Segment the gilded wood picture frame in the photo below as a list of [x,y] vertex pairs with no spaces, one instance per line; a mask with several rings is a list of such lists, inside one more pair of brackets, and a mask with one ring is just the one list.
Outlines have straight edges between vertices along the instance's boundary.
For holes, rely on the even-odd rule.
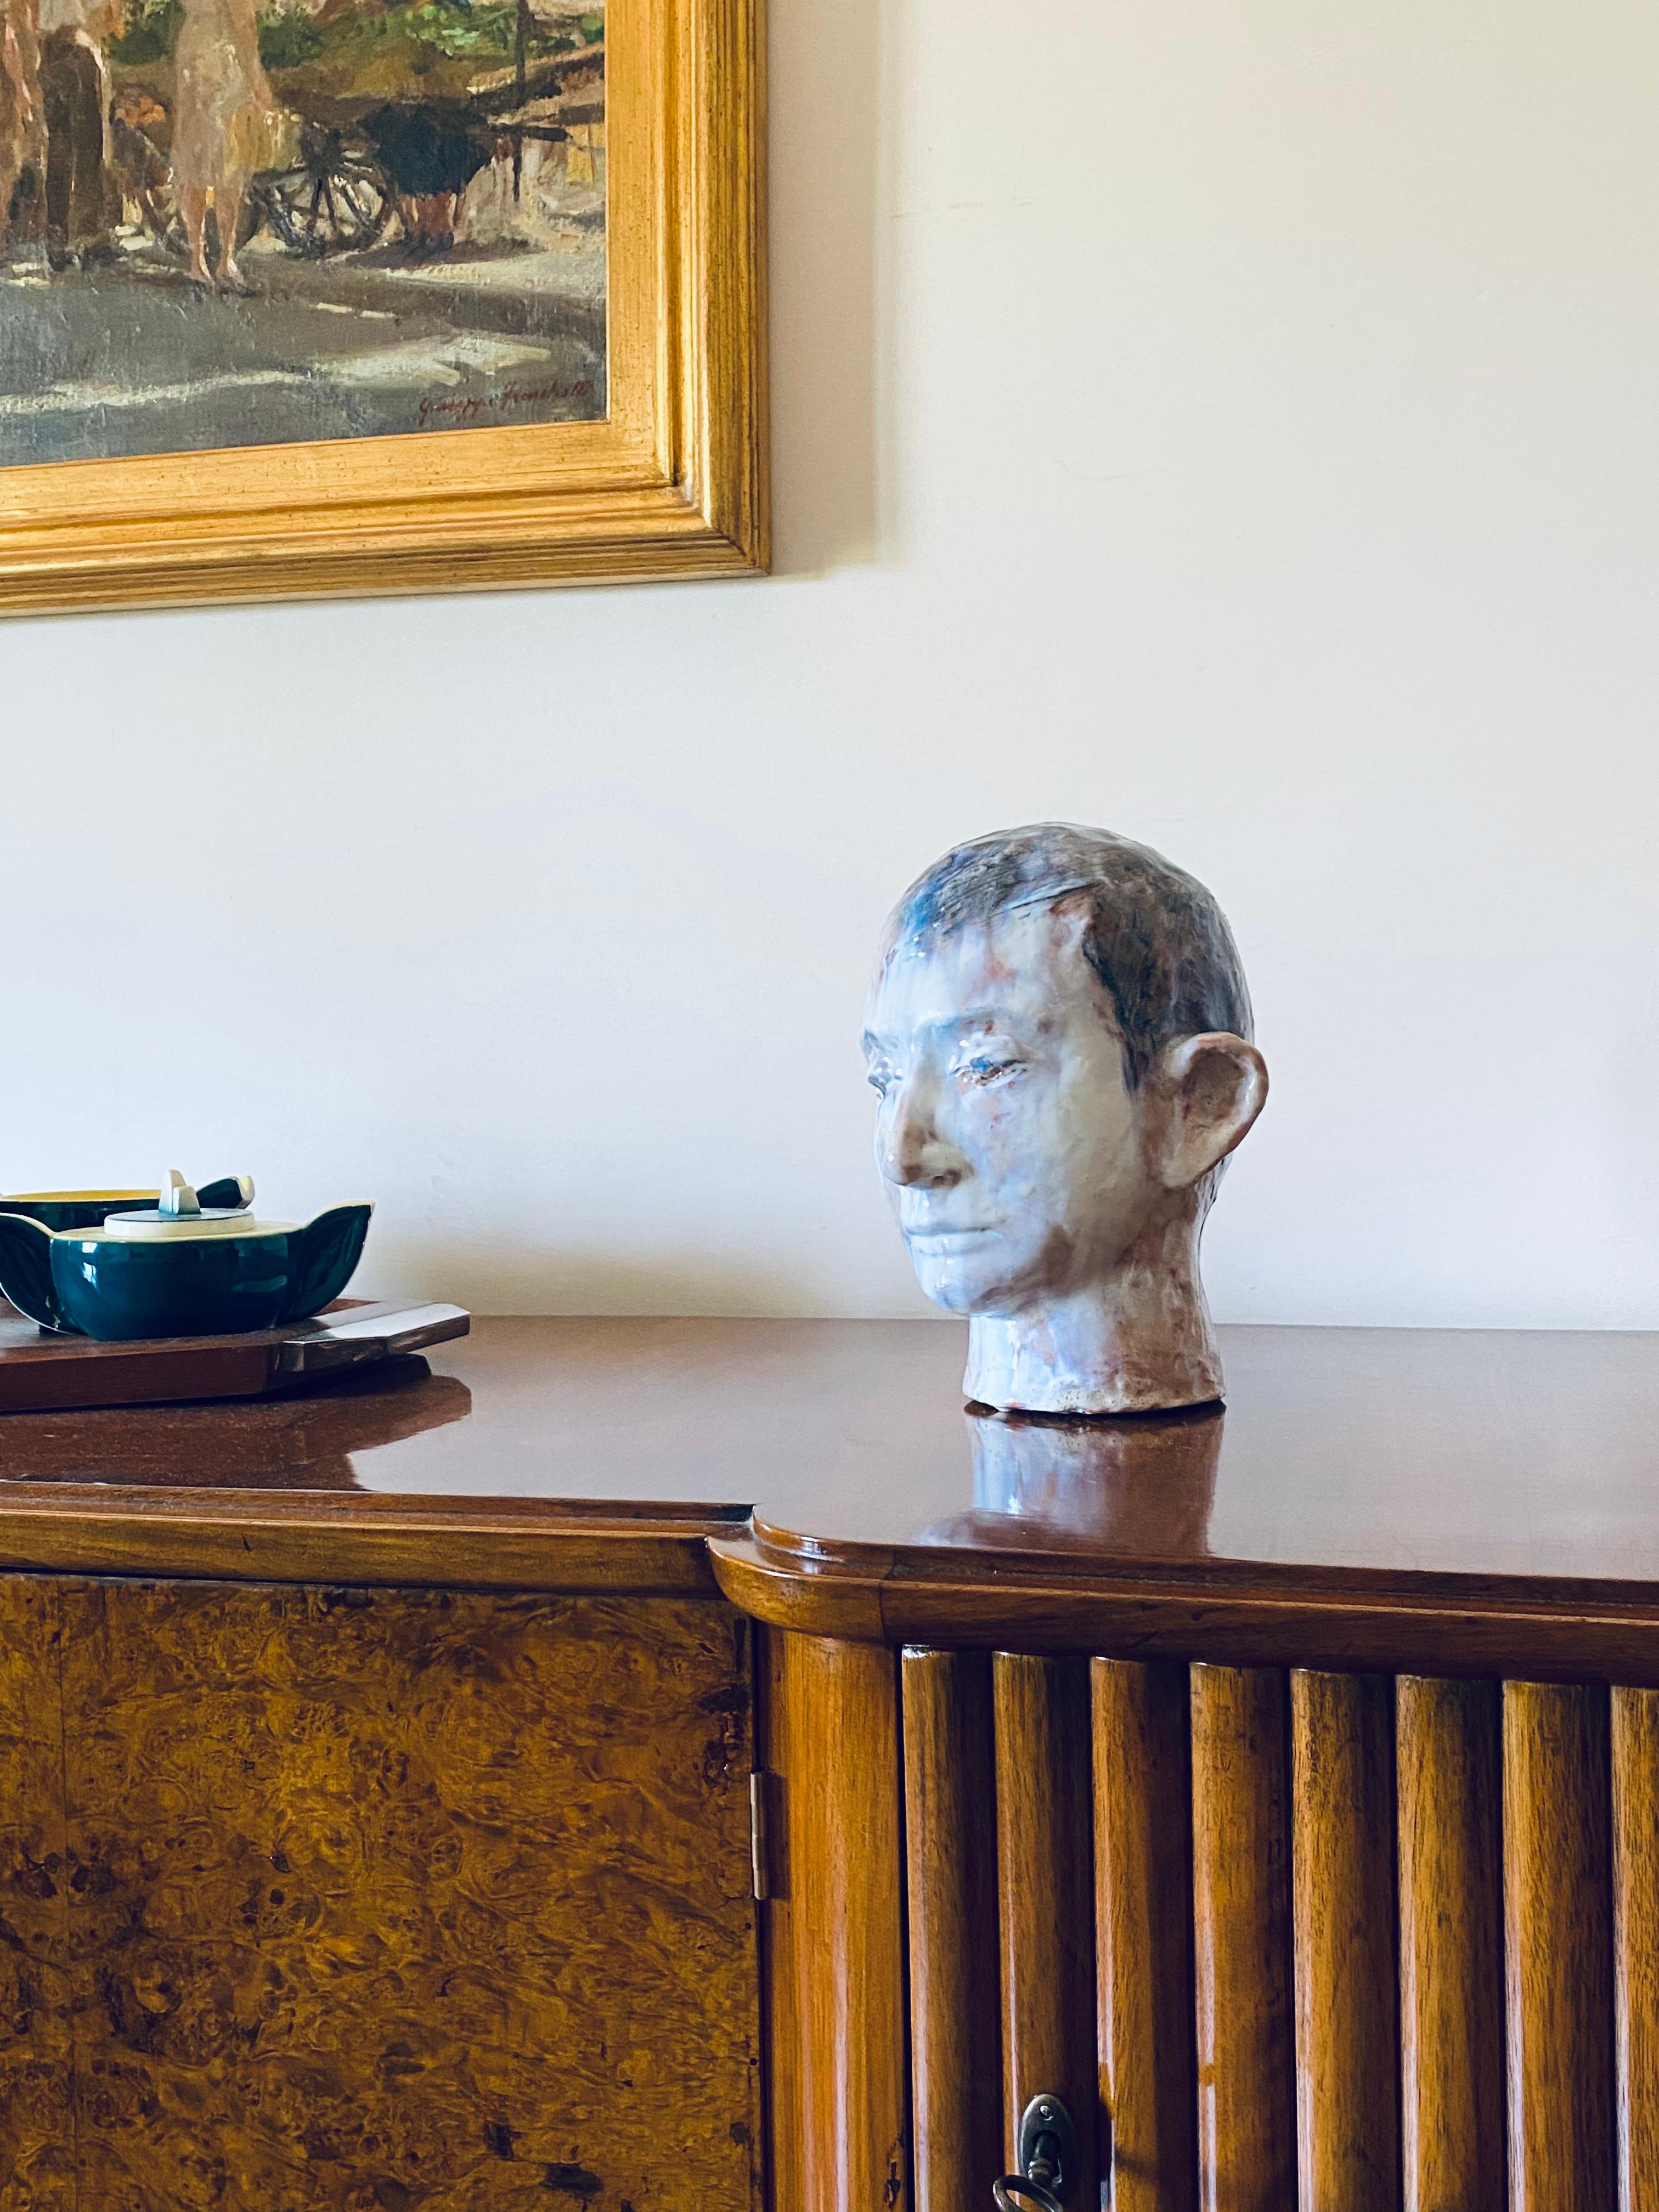
[[610,0],[604,18],[605,410],[601,419],[506,424],[485,410],[457,428],[17,463],[0,467],[0,612],[14,613],[735,574],[765,568],[768,556],[764,331],[764,62],[762,0]]

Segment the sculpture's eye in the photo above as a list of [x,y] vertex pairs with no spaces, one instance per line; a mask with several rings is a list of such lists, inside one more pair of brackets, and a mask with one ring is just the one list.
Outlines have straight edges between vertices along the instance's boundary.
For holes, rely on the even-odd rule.
[[978,1087],[984,1087],[1005,1079],[1018,1072],[1023,1063],[1012,1059],[1001,1059],[981,1055],[963,1064],[957,1071],[964,1080]]

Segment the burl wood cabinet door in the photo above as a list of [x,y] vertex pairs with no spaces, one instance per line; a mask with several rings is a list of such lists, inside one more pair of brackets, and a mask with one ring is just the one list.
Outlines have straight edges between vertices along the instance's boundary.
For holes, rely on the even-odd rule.
[[758,1978],[749,1856],[750,1665],[746,1626],[721,1605],[691,1601],[0,1577],[0,2207],[24,2212],[475,2212],[583,2205],[599,2212],[747,2212],[757,2194]]

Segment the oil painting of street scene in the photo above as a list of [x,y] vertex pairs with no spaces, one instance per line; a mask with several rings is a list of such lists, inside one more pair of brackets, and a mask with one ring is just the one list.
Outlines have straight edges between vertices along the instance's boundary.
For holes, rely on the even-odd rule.
[[606,411],[605,76],[602,0],[0,0],[0,466],[594,419]]

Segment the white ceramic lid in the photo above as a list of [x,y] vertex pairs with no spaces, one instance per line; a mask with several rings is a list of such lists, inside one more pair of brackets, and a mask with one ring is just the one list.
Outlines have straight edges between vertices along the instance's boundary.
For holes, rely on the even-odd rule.
[[247,1209],[255,1191],[251,1177],[238,1178],[243,1198],[242,1208],[202,1208],[196,1193],[175,1169],[162,1180],[156,1208],[111,1213],[99,1231],[71,1232],[80,1237],[137,1242],[179,1242],[285,1233],[295,1227],[290,1223],[256,1220]]

